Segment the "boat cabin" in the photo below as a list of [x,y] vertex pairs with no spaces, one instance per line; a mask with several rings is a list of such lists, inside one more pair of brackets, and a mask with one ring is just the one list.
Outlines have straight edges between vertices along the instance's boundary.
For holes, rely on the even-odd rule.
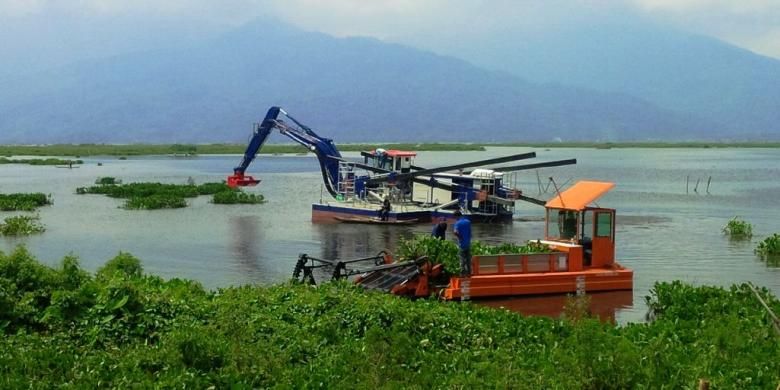
[[480,255],[472,256],[472,273],[470,278],[451,276],[449,286],[443,292],[444,299],[467,299],[479,297],[544,294],[623,290],[631,290],[633,286],[633,271],[622,266],[615,261],[615,209],[589,206],[594,201],[614,187],[614,183],[587,181],[582,180],[546,203],[546,224],[545,239],[537,242],[549,246],[552,252],[542,251],[535,253]]
[[589,267],[610,267],[615,261],[615,209],[589,206],[589,205],[614,187],[614,183],[589,181],[580,181],[546,203],[546,221],[545,238],[542,242],[559,250],[569,253],[569,266],[573,271]]
[[364,157],[364,163],[373,167],[396,172],[404,173],[411,172],[413,161],[416,156],[416,152],[396,150],[393,149],[389,150],[378,148],[371,152],[364,152],[360,154]]

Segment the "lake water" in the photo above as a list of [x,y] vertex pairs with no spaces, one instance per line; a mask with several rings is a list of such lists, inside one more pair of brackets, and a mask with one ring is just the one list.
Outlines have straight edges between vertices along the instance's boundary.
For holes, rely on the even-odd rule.
[[[259,156],[248,171],[264,181],[248,191],[264,194],[269,202],[263,205],[212,205],[205,196],[189,201],[190,207],[176,210],[130,211],[118,208],[123,201],[96,195],[75,195],[75,188],[91,185],[98,176],[114,176],[126,182],[153,181],[184,184],[191,176],[198,183],[224,180],[239,160],[239,156],[205,156],[189,159],[156,156],[119,160],[113,157],[84,159],[85,164],[76,169],[0,164],[0,192],[42,192],[51,194],[55,205],[41,209],[40,216],[48,231],[40,235],[20,238],[0,238],[0,249],[7,252],[24,243],[42,262],[55,265],[69,252],[79,256],[83,267],[93,271],[122,250],[141,258],[146,271],[163,276],[195,279],[210,288],[251,283],[266,284],[288,280],[299,252],[317,257],[345,259],[372,255],[383,249],[392,249],[400,238],[431,231],[428,225],[405,227],[327,224],[311,224],[311,204],[323,198],[318,165],[314,156]],[[617,254],[620,263],[635,270],[634,294],[605,294],[594,296],[594,310],[622,322],[641,321],[646,311],[644,300],[654,282],[679,279],[697,284],[727,285],[749,281],[780,294],[780,269],[768,266],[752,253],[758,241],[780,230],[780,149],[540,149],[495,147],[483,152],[421,152],[415,164],[427,167],[482,159],[535,150],[539,161],[578,158],[578,165],[522,172],[513,177],[527,195],[547,199],[555,193],[547,178],[552,177],[560,188],[582,179],[614,181],[618,186],[597,203],[618,209]],[[515,222],[508,225],[474,225],[474,238],[490,242],[512,241],[517,243],[541,237],[543,222]],[[533,313],[561,307],[561,299],[533,299],[492,300],[488,305],[514,307]],[[754,238],[747,242],[733,242],[722,235],[721,228],[735,215],[754,223]],[[521,202],[516,209],[517,216],[543,217],[543,208]],[[4,218],[15,213],[0,212]],[[344,153],[354,158],[358,153]],[[698,193],[693,192],[698,180]]]

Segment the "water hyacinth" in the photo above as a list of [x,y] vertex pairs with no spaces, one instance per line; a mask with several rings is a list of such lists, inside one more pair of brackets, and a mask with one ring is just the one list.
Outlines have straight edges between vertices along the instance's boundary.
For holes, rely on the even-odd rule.
[[776,233],[771,236],[767,237],[759,243],[754,251],[757,255],[771,265],[780,265],[780,234]]
[[[165,279],[145,273],[139,259],[122,252],[93,274],[81,268],[77,257],[67,255],[57,267],[46,266],[21,247],[8,254],[0,253],[0,388],[60,388],[466,388],[617,389],[694,388],[703,377],[715,388],[774,389],[780,380],[780,344],[766,312],[746,284],[729,288],[689,285],[678,282],[655,284],[647,301],[654,314],[651,322],[617,326],[589,317],[584,303],[566,313],[569,320],[521,315],[506,310],[427,299],[410,300],[362,289],[343,281],[312,287],[304,284],[248,285],[209,291],[193,280]],[[770,307],[780,312],[780,302],[764,288],[758,291]]]
[[0,211],[33,211],[37,208],[52,204],[51,197],[41,193],[14,193],[10,194],[0,194]]
[[722,230],[724,234],[728,235],[731,239],[748,239],[752,237],[752,224],[737,217],[732,218]]
[[[417,235],[411,239],[401,240],[396,251],[396,256],[400,261],[413,260],[425,256],[436,263],[440,263],[444,266],[444,270],[451,274],[458,274],[460,270],[460,264],[458,256],[458,247],[455,241],[441,240],[428,235]],[[480,255],[517,254],[544,253],[551,253],[552,249],[547,245],[536,242],[531,242],[525,245],[519,245],[511,243],[503,243],[499,245],[490,245],[477,241],[473,241],[471,247],[471,255]]]
[[45,227],[40,222],[40,216],[31,216],[24,215],[18,216],[8,217],[4,219],[4,223],[0,224],[0,235],[5,236],[21,236],[41,233],[45,231]]
[[96,186],[76,188],[76,194],[101,194],[115,198],[127,199],[122,207],[131,210],[146,210],[187,207],[186,198],[192,198],[202,195],[214,195],[213,203],[228,204],[259,204],[265,201],[263,195],[246,194],[237,189],[231,188],[224,183],[204,183],[196,186],[191,178],[187,184],[139,183],[129,183],[125,184],[113,177],[106,177],[97,179]]
[[101,177],[97,179],[96,178],[95,184],[100,185],[112,185],[121,184],[121,180],[119,180],[114,177]]
[[256,194],[250,194],[238,191],[222,191],[214,194],[213,199],[213,203],[218,204],[260,204],[265,203],[264,195]]

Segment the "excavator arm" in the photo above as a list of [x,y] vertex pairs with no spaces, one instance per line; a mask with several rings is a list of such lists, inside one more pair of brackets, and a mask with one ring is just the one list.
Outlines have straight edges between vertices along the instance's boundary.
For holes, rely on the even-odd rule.
[[246,176],[245,172],[248,167],[255,158],[257,153],[264,144],[274,127],[277,117],[284,111],[279,107],[274,106],[269,109],[264,119],[260,125],[256,125],[253,131],[253,135],[247,147],[243,157],[238,166],[234,168],[234,173],[226,179],[229,187],[248,186],[256,186],[260,181],[251,176]]
[[[251,176],[245,175],[246,170],[266,141],[273,130],[277,130],[284,135],[316,154],[319,161],[324,182],[329,192],[335,197],[338,179],[338,166],[341,155],[331,139],[321,137],[310,128],[292,117],[280,107],[274,106],[269,109],[262,123],[254,128],[253,135],[239,165],[234,168],[234,174],[227,177],[227,184],[232,187],[257,185],[260,181]],[[292,121],[295,125],[289,125],[279,118],[280,114]]]

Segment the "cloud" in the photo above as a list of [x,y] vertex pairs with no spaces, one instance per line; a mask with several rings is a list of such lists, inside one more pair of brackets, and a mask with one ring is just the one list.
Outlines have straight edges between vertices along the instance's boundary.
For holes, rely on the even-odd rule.
[[780,42],[777,38],[780,24],[780,2],[775,0],[632,0],[640,11],[654,18],[674,25],[681,29],[712,36],[759,53],[780,58]]
[[[578,23],[636,17],[646,18],[675,26],[680,29],[713,36],[764,54],[780,57],[780,43],[777,39],[777,29],[780,24],[780,1],[772,0],[493,0],[226,0],[219,1],[204,0],[0,0],[0,20],[42,14],[53,16],[60,14],[76,14],[83,18],[135,17],[139,18],[189,20],[195,23],[238,25],[261,16],[274,16],[308,30],[324,32],[339,36],[359,35],[418,45],[431,49],[455,39],[476,39],[481,36],[494,36],[503,32],[515,34],[561,28]],[[0,24],[0,39],[4,30]]]

